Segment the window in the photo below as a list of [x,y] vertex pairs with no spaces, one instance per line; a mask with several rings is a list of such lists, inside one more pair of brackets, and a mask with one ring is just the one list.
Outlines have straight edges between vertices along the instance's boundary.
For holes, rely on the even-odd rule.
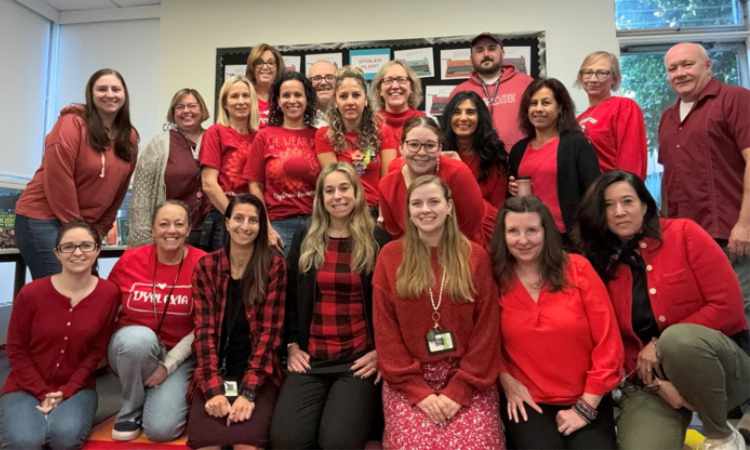
[[739,0],[617,0],[615,4],[616,14],[616,25],[618,30],[671,29],[684,28],[739,26],[743,24],[742,6]]

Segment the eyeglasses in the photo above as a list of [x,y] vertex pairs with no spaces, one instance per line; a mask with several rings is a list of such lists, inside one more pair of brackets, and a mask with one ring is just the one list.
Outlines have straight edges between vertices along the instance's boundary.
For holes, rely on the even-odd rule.
[[335,81],[336,79],[335,75],[332,75],[328,74],[330,75],[318,75],[310,77],[311,82],[316,83],[322,82],[324,80],[327,82],[331,83]]
[[434,141],[422,142],[415,140],[409,140],[404,142],[407,149],[411,152],[416,153],[420,151],[420,149],[424,149],[428,153],[432,153],[436,151],[440,143]]
[[404,77],[401,76],[397,77],[388,77],[383,79],[382,84],[387,85],[394,85],[392,84],[404,85],[408,84],[410,81],[409,77]]
[[600,80],[605,79],[611,75],[611,71],[607,70],[594,70],[589,69],[585,70],[580,71],[581,78],[591,78],[593,77]]
[[74,253],[76,249],[80,249],[82,253],[87,253],[95,251],[98,247],[98,244],[93,241],[84,241],[77,244],[70,242],[61,244],[56,247],[56,250],[61,253]]
[[189,104],[179,104],[175,105],[175,111],[191,110],[195,110],[200,108],[200,105],[196,103],[191,103]]
[[257,66],[261,67],[264,66],[276,66],[276,61],[274,60],[268,60],[264,61],[262,60],[257,62]]

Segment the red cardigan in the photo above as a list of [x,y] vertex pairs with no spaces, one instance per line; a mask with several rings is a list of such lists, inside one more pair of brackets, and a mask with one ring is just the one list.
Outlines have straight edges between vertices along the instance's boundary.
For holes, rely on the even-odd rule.
[[[640,253],[646,265],[646,275],[651,307],[660,331],[675,323],[690,323],[702,325],[720,331],[726,335],[733,335],[747,328],[743,305],[743,298],[737,277],[724,253],[706,231],[690,219],[661,219],[662,238],[661,242],[651,238],[644,238],[640,243]],[[613,280],[609,281],[608,288],[618,318],[626,355],[625,367],[628,373],[635,369],[637,356],[643,344],[632,329],[632,276],[628,265],[620,264]]]
[[[403,256],[403,240],[398,240],[385,245],[378,258],[373,280],[373,297],[375,340],[379,363],[384,378],[392,388],[402,391],[414,405],[432,393],[441,393],[463,405],[469,405],[474,391],[486,389],[496,383],[499,367],[499,330],[496,325],[499,319],[499,309],[496,303],[497,292],[490,270],[490,262],[487,253],[476,244],[472,242],[470,264],[474,286],[477,293],[472,303],[455,303],[448,296],[444,296],[440,310],[441,317],[440,325],[453,333],[456,349],[451,352],[434,355],[428,355],[425,336],[433,324],[431,317],[432,311],[428,294],[424,293],[417,299],[402,299],[395,293],[396,273]],[[422,368],[423,363],[443,360],[448,358],[459,359],[459,365],[449,382],[441,391],[435,392],[424,380]],[[442,271],[438,271],[437,252],[433,251],[432,261],[436,279],[440,279]]]
[[41,401],[48,392],[62,391],[64,398],[68,398],[82,389],[95,387],[93,372],[104,358],[113,327],[120,296],[117,286],[106,280],[100,279],[94,290],[74,307],[70,307],[70,299],[59,293],[53,286],[49,276],[34,281],[24,286],[15,298],[8,330],[6,347],[11,369],[2,392],[26,391]]
[[609,392],[619,383],[622,372],[623,356],[623,345],[618,331],[616,318],[605,287],[589,262],[580,255],[570,254],[565,271],[566,288],[556,293],[543,289],[537,302],[533,301],[528,292],[518,279],[514,277],[507,291],[502,293],[499,301],[501,309],[500,329],[502,333],[505,370],[525,385],[536,402],[548,404],[573,404],[584,392],[599,395]]
[[[468,239],[481,243],[483,242],[482,227],[487,204],[484,200],[479,186],[474,176],[468,166],[462,162],[446,156],[440,155],[437,176],[447,183],[451,190],[456,211],[459,228]],[[401,170],[404,164],[403,158],[398,158],[391,162],[388,173],[380,179],[379,185],[380,197],[380,212],[384,220],[384,228],[395,240],[405,234],[405,222],[407,216],[406,199],[407,189]]]

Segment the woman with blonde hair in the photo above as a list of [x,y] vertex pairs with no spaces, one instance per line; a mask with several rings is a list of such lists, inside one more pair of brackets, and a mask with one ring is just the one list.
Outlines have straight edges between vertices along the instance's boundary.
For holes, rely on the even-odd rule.
[[425,449],[429,448],[502,449],[504,445],[498,413],[498,394],[495,384],[500,366],[499,327],[491,325],[499,321],[496,286],[492,280],[489,257],[480,246],[470,241],[458,230],[450,188],[439,178],[429,175],[417,178],[409,187],[407,195],[408,221],[405,237],[384,247],[377,261],[373,282],[376,341],[380,368],[384,379],[383,404],[385,419],[384,448]]
[[416,109],[421,103],[423,98],[421,81],[415,72],[402,60],[393,60],[383,65],[374,78],[372,85],[372,102],[377,112],[376,116],[379,121],[392,129],[396,141],[400,141],[402,130],[407,121],[415,117],[424,116],[423,112]]
[[233,76],[224,82],[219,94],[220,107],[218,111],[217,123],[209,128],[203,136],[200,151],[201,174],[202,188],[213,208],[206,218],[202,232],[207,235],[207,249],[211,250],[223,246],[225,237],[224,212],[231,198],[241,193],[247,192],[247,185],[242,173],[246,161],[259,124],[259,117],[255,91],[250,81],[243,76]]
[[267,127],[270,110],[270,99],[273,84],[279,80],[285,69],[282,55],[277,49],[266,43],[261,43],[254,47],[248,56],[245,76],[250,80],[256,90],[257,100],[257,104],[260,116],[260,128]]
[[338,71],[334,88],[334,106],[328,110],[328,126],[319,128],[315,136],[315,148],[318,159],[322,167],[341,160],[352,165],[356,171],[364,188],[368,206],[377,208],[379,196],[377,186],[380,178],[386,174],[390,163],[396,156],[396,149],[398,145],[389,127],[378,127],[373,111],[367,98],[367,86],[362,70],[346,66]]
[[200,245],[200,231],[207,204],[201,187],[200,166],[198,154],[201,139],[204,131],[202,123],[209,118],[207,106],[199,92],[191,88],[182,88],[175,93],[170,103],[166,118],[165,131],[151,140],[144,150],[140,152],[133,177],[132,188],[133,196],[130,202],[128,236],[128,245],[132,247],[148,243],[152,240],[152,220],[156,207],[168,199],[182,201],[188,206],[190,213],[190,221],[193,232],[187,241],[194,245]]
[[287,368],[289,373],[282,387],[272,423],[271,437],[274,448],[320,448],[324,449],[363,448],[380,417],[379,410],[377,356],[375,351],[372,315],[372,274],[378,252],[387,239],[384,233],[378,233],[367,207],[364,190],[354,169],[345,162],[327,165],[318,178],[312,216],[308,227],[297,232],[289,254],[285,338],[288,355]]

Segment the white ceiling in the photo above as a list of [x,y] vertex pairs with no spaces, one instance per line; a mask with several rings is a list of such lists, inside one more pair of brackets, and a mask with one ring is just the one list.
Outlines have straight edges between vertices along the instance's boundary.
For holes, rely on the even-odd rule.
[[139,6],[158,5],[160,4],[160,0],[45,0],[49,5],[59,11],[93,10],[98,9],[123,8],[135,7]]

